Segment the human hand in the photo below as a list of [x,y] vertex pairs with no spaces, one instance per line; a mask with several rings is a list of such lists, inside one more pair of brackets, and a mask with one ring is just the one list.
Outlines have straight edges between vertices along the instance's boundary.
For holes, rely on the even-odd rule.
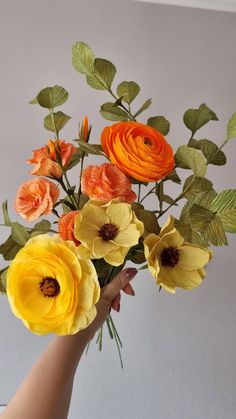
[[117,274],[112,281],[101,289],[101,293],[100,298],[96,306],[97,310],[97,316],[88,328],[93,336],[96,332],[103,324],[111,308],[119,312],[120,308],[121,292],[122,290],[125,294],[134,296],[135,294],[130,282],[134,277],[137,273],[137,268],[127,268]]

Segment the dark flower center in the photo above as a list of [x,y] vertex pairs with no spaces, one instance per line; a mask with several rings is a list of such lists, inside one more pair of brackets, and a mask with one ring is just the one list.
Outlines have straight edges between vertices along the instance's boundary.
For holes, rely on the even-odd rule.
[[99,231],[99,236],[102,237],[103,240],[108,241],[114,239],[114,238],[117,234],[118,229],[115,225],[107,223],[102,226]]
[[58,282],[55,278],[47,277],[45,278],[43,278],[39,285],[40,285],[40,289],[44,296],[47,297],[54,297],[58,295],[60,291],[60,286]]
[[169,247],[164,249],[161,254],[161,261],[163,266],[168,266],[172,267],[176,266],[179,260],[179,250],[173,247]]
[[152,145],[152,143],[150,139],[148,138],[144,138],[144,144],[150,146]]

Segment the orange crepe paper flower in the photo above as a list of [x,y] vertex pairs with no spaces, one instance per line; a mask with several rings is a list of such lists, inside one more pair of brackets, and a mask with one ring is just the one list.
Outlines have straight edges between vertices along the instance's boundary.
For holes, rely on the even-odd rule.
[[163,135],[155,129],[142,123],[134,122],[119,122],[104,128],[101,135],[101,143],[103,148],[109,159],[127,175],[137,180],[144,182],[152,182],[160,180],[169,174],[174,169],[174,156],[172,148],[167,142]]
[[88,118],[86,115],[83,119],[81,127],[79,136],[81,137],[79,138],[85,142],[87,142],[89,138],[90,129],[89,126],[88,122]]
[[83,170],[81,182],[81,189],[83,193],[93,199],[102,200],[100,201],[108,202],[115,198],[119,197],[120,201],[131,203],[136,199],[136,193],[131,190],[131,182],[121,170],[110,163],[105,163],[99,166],[92,165]]
[[60,192],[58,187],[53,183],[48,180],[42,178],[38,178],[23,183],[18,190],[17,193],[16,199],[13,205],[16,211],[20,216],[29,221],[33,221],[42,215],[48,214],[52,212],[53,207],[57,200]]
[[39,149],[33,151],[33,158],[26,161],[36,165],[31,172],[32,175],[52,177],[53,178],[60,178],[62,175],[62,170],[60,166],[57,161],[57,154],[60,158],[63,169],[66,169],[70,162],[73,155],[77,150],[77,149],[73,144],[67,143],[63,140],[49,140],[47,147],[46,145]]
[[74,235],[74,227],[75,217],[80,213],[79,209],[74,211],[70,211],[69,213],[61,215],[58,222],[58,228],[59,236],[64,240],[72,240],[77,247],[80,243],[81,242],[77,240]]

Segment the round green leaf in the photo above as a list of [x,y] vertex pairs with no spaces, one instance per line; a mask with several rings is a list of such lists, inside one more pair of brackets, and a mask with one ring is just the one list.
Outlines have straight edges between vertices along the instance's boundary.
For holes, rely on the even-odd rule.
[[120,98],[121,96],[123,101],[129,104],[133,103],[132,102],[140,92],[140,88],[138,84],[132,81],[124,81],[118,85],[117,90],[117,94],[118,94]]

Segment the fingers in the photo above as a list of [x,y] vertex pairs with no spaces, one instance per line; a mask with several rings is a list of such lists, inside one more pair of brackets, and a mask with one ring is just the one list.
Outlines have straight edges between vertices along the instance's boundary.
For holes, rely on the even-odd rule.
[[135,295],[135,293],[133,289],[133,288],[129,282],[122,290],[125,294],[133,296]]
[[116,311],[119,312],[120,310],[120,306],[121,294],[119,293],[114,299],[112,302],[111,307],[112,308]]
[[[125,288],[134,277],[137,273],[137,269],[135,268],[127,268],[122,271],[118,273],[112,281],[113,282],[109,283],[105,288],[104,286],[103,294],[103,298],[105,298],[111,302],[114,300],[117,295],[119,295],[120,291]],[[130,290],[129,286],[127,290]]]

